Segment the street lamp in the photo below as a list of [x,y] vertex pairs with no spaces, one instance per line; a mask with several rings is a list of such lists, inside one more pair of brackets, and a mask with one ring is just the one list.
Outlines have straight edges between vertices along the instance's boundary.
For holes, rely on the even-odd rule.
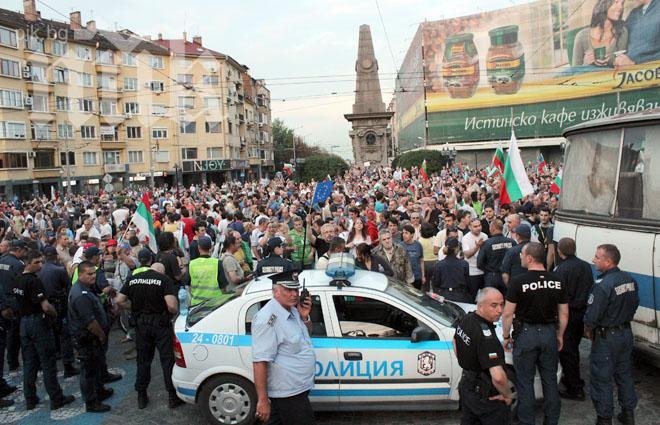
[[296,154],[295,135],[295,130],[298,130],[305,127],[302,125],[300,126],[295,128],[291,130],[292,138],[292,143],[293,157],[293,161],[295,167],[296,159]]
[[443,147],[440,152],[446,163],[446,168],[449,168],[449,164],[455,159],[457,155],[457,151],[455,147],[449,148],[449,144],[447,142]]

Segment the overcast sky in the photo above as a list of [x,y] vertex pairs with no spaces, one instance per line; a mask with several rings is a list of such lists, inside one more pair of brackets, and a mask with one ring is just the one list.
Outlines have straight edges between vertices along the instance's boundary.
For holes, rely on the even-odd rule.
[[[181,38],[184,28],[190,38],[194,35],[201,35],[205,46],[230,55],[239,62],[248,66],[253,77],[266,79],[272,98],[273,118],[281,118],[291,128],[302,127],[295,132],[309,143],[321,145],[349,159],[352,155],[348,136],[349,126],[342,115],[351,112],[355,82],[354,70],[357,53],[358,31],[360,24],[370,25],[376,55],[379,65],[383,101],[389,104],[394,86],[394,77],[420,22],[460,16],[525,3],[529,0],[485,0],[463,1],[433,0],[261,0],[208,1],[196,0],[177,1],[119,0],[103,1],[95,0],[36,0],[43,17],[64,21],[73,10],[81,10],[83,23],[95,18],[99,29],[127,28],[139,34],[156,36],[160,31],[164,38]],[[22,11],[22,0],[3,0],[3,7]]]

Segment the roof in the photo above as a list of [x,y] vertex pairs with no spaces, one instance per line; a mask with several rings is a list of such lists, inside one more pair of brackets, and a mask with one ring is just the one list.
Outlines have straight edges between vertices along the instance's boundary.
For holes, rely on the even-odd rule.
[[[388,279],[385,274],[363,270],[356,270],[355,274],[347,280],[351,283],[351,288],[357,287],[371,289],[379,291],[384,291],[388,284]],[[319,288],[330,287],[330,282],[332,278],[326,275],[324,270],[305,270],[299,276],[299,280],[302,284],[304,279],[305,287],[313,292],[313,288]],[[249,283],[243,294],[248,294],[267,290],[270,291],[272,287],[272,282],[268,275],[260,277]]]
[[232,63],[232,65],[244,71],[248,69],[246,66],[239,63],[230,56],[225,54],[208,48],[194,42],[182,39],[158,39],[152,41],[156,43],[172,52],[176,55],[181,55],[204,58],[205,57],[212,57],[225,60]]
[[154,54],[163,55],[169,55],[168,51],[162,47],[146,40],[131,35],[130,31],[120,32],[115,32],[100,30],[93,32],[85,28],[78,30],[71,29],[68,23],[47,19],[41,18],[34,22],[26,20],[23,13],[13,11],[5,9],[0,9],[0,24],[10,28],[21,29],[30,28],[37,35],[43,37],[49,37],[48,30],[52,34],[54,29],[59,36],[66,34],[66,39],[83,45],[96,46],[101,50],[128,51],[136,52],[147,51]]

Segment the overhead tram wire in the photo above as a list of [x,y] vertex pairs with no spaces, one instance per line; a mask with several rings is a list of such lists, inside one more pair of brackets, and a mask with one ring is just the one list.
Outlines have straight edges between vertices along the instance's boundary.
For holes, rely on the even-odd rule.
[[374,0],[377,10],[383,29],[388,48],[393,63],[394,69],[398,71],[398,67],[396,64],[395,56],[394,55],[389,38],[384,21],[379,5],[378,0]]

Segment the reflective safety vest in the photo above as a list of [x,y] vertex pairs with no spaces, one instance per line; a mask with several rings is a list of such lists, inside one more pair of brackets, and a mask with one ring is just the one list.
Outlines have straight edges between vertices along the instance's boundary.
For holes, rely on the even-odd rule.
[[217,278],[220,265],[219,259],[206,257],[199,257],[189,262],[189,272],[192,298],[190,304],[192,306],[211,299],[217,299],[223,297],[224,293],[220,290]]
[[[72,286],[77,284],[78,282],[78,267],[76,267],[72,276]],[[103,304],[107,301],[108,297],[105,293],[102,292],[99,296],[101,303]],[[95,267],[95,269],[98,273],[98,267]]]
[[134,276],[140,273],[150,270],[150,267],[145,266],[143,267],[139,267],[133,270],[132,275],[133,276]]

